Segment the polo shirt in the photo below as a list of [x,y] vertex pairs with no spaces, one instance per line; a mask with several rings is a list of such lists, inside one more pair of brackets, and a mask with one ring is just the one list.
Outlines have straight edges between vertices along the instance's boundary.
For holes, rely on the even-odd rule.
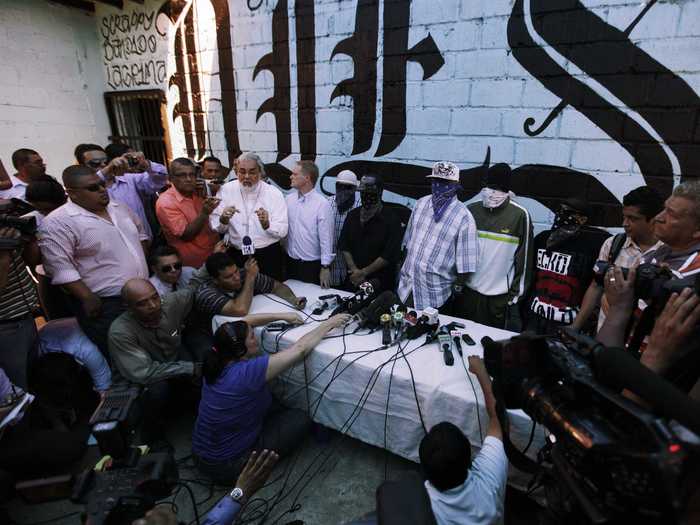
[[193,294],[191,290],[187,289],[169,294],[162,298],[162,309],[160,322],[157,328],[146,327],[129,311],[122,314],[112,324],[109,331],[109,351],[116,370],[115,376],[120,376],[130,382],[142,384],[148,384],[182,375],[193,375],[195,365],[190,361],[181,360],[182,348],[182,333],[186,319],[192,308]]
[[[361,208],[352,209],[348,214],[342,229],[338,243],[338,252],[346,251],[351,254],[355,263],[358,268],[364,268],[380,257],[390,263],[372,276],[380,279],[382,283],[390,288],[394,288],[395,268],[400,256],[402,233],[401,223],[397,215],[384,205],[381,210],[364,225],[360,222]],[[342,258],[342,253],[337,256]]]
[[206,259],[213,251],[215,245],[219,239],[219,235],[210,228],[208,219],[198,234],[191,241],[185,241],[180,238],[189,224],[196,219],[203,207],[204,199],[196,195],[185,197],[173,187],[161,194],[156,203],[156,214],[166,239],[170,245],[177,249],[184,265],[198,268],[203,265]]

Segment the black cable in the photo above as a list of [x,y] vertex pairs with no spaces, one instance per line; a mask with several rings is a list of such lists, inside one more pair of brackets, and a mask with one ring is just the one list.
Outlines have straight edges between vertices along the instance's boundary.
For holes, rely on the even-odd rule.
[[461,361],[467,377],[469,381],[474,394],[474,396],[476,407],[476,413],[479,430],[480,436],[480,440],[483,444],[484,437],[483,436],[482,427],[480,419],[480,414],[478,398],[476,390],[473,381],[464,361],[463,355]]
[[176,484],[185,488],[188,492],[190,496],[195,516],[195,520],[190,523],[196,523],[197,525],[201,525],[200,519],[199,512],[195,496],[190,486],[187,483],[179,482]]
[[289,308],[305,316],[306,316],[305,323],[309,320],[312,320],[316,322],[321,322],[327,319],[319,319],[314,317],[310,314],[308,314],[302,310],[298,309],[289,303],[275,299],[269,294],[262,294],[262,296],[276,303],[280,304]]
[[425,434],[429,433],[428,432],[423,416],[419,401],[413,372],[412,367],[405,354],[399,343],[399,349],[408,367],[411,378],[412,388],[414,393],[414,397],[416,402],[417,409],[421,424]]
[[526,454],[530,447],[533,442],[534,438],[535,431],[536,425],[536,423],[533,419],[532,424],[531,431],[530,433],[529,440],[525,448],[523,449],[522,454]]
[[387,438],[388,416],[391,389],[394,370],[396,362],[397,361],[393,361],[390,373],[387,395],[387,399],[385,408],[384,429],[384,447],[383,447],[385,451],[384,480],[388,479],[387,478],[388,470],[388,455],[386,454],[387,446]]

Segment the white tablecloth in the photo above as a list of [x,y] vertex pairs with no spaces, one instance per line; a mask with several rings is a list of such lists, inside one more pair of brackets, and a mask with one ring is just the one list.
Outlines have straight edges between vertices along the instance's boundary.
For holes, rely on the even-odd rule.
[[[480,339],[487,335],[496,340],[508,338],[514,333],[447,316],[440,316],[440,325],[455,321],[463,323],[466,331],[477,344],[471,347],[462,342],[464,367],[457,351],[453,349],[455,363],[452,367],[446,366],[436,342],[413,351],[425,341],[425,336],[405,343],[406,358],[401,357],[392,365],[391,358],[397,354],[397,346],[368,353],[363,352],[381,347],[381,330],[367,336],[364,328],[359,334],[343,337],[330,338],[321,342],[307,357],[305,361],[283,375],[275,388],[275,393],[289,405],[309,410],[315,421],[373,445],[383,448],[418,463],[418,447],[424,433],[416,401],[416,396],[427,429],[442,421],[450,421],[463,430],[476,450],[481,446],[488,422],[483,396],[476,377],[466,371],[468,355],[483,355]],[[258,334],[263,350],[272,352],[285,349],[317,325],[315,321],[285,332],[282,336],[260,329]],[[529,439],[532,423],[524,411],[510,411],[511,439],[521,451]],[[310,315],[313,304],[320,295],[335,293],[345,296],[350,295],[346,292],[322,289],[318,286],[289,279],[286,284],[299,296],[308,297],[306,313]],[[249,313],[265,313],[292,310],[291,306],[283,306],[275,296],[255,296]],[[532,456],[543,445],[543,430],[538,426],[528,455]],[[213,329],[234,318],[217,315],[213,321]],[[511,480],[522,486],[526,478],[511,471]],[[354,322],[345,328],[348,335],[357,326]],[[341,334],[342,330],[337,328],[329,336]],[[329,316],[326,311],[319,319]]]

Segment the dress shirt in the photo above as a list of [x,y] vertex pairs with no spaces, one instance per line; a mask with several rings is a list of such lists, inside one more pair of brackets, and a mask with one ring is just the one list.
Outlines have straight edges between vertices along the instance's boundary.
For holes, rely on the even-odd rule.
[[38,303],[38,297],[36,288],[27,268],[26,263],[19,253],[14,252],[11,255],[10,265],[7,277],[6,285],[0,293],[0,320],[4,321],[23,318],[31,314],[34,308]]
[[[166,168],[162,165],[151,161],[150,166],[150,171],[139,173],[128,173],[115,177],[111,186],[107,188],[110,199],[127,205],[131,210],[142,222],[149,239],[151,239],[153,235],[145,213],[142,196],[150,196],[154,194],[165,186],[167,182],[168,173]],[[105,178],[101,170],[96,173],[103,179]]]
[[91,291],[101,297],[107,297],[119,295],[124,284],[131,278],[148,278],[148,268],[140,241],[148,239],[140,220],[123,204],[111,201],[107,207],[111,222],[69,201],[47,216],[38,231],[37,236],[47,274],[52,276],[52,284],[59,285],[82,280]]
[[502,524],[504,519],[503,513],[508,469],[508,463],[503,444],[500,440],[492,436],[486,436],[481,449],[472,462],[467,478],[463,484],[457,487],[443,491],[436,489],[428,480],[424,483],[429,496],[434,516],[438,525],[493,525]]
[[332,251],[334,232],[334,220],[328,200],[314,189],[304,195],[295,190],[286,196],[289,224],[289,229],[287,241],[287,252],[291,258],[304,261],[314,261],[321,260],[321,264],[325,266],[330,265],[336,255]]
[[155,274],[150,277],[149,280],[154,286],[161,297],[178,290],[185,289],[188,285],[192,276],[196,270],[193,267],[183,266],[180,277],[174,289],[172,284],[164,282]]
[[76,361],[87,369],[92,379],[96,391],[105,391],[110,388],[112,376],[110,368],[105,358],[94,343],[87,337],[80,327],[76,318],[62,318],[50,321],[40,328],[38,332],[39,340],[39,350],[40,354],[55,352],[61,352],[71,355]]
[[0,191],[0,198],[5,199],[17,198],[23,200],[25,200],[26,189],[29,183],[26,183],[14,175],[9,175],[9,178],[12,183],[12,187],[7,190]]
[[234,522],[241,508],[241,504],[234,500],[228,495],[224,495],[219,501],[212,510],[209,511],[201,525],[229,525]]
[[457,274],[469,273],[475,271],[477,262],[478,248],[475,222],[470,212],[458,199],[453,198],[439,221],[435,221],[433,212],[432,197],[428,195],[418,200],[409,220],[403,243],[407,249],[407,256],[400,273],[398,295],[404,303],[412,291],[415,309],[422,310],[428,307],[439,308],[449,299]]
[[345,281],[348,275],[347,266],[344,258],[337,248],[342,229],[349,211],[358,207],[362,204],[359,192],[356,192],[354,201],[351,207],[343,213],[339,211],[336,204],[336,197],[334,196],[328,200],[331,206],[331,212],[334,218],[334,235],[333,252],[336,256],[331,266],[331,286],[337,286],[342,285]]
[[22,218],[24,218],[35,217],[36,223],[38,229],[41,225],[46,216],[37,210],[36,210],[23,215],[22,214]]
[[142,384],[150,384],[181,375],[193,375],[194,365],[183,352],[182,333],[185,322],[192,308],[193,300],[193,292],[189,289],[170,293],[162,299],[161,319],[157,328],[145,327],[130,311],[123,313],[112,324],[109,331],[109,352],[116,370],[120,376],[133,383]]
[[[264,248],[273,244],[286,236],[288,231],[287,208],[282,192],[274,186],[260,182],[251,193],[244,192],[239,181],[235,180],[222,186],[217,195],[222,201],[210,217],[210,223],[212,229],[225,234],[225,239],[238,250],[242,250],[242,238],[246,235],[250,236],[254,247],[258,249]],[[228,206],[233,206],[239,211],[231,217],[228,225],[221,225],[220,220],[221,215]],[[269,216],[269,226],[267,230],[263,229],[255,211],[262,207],[267,211]]]
[[179,238],[190,223],[194,221],[202,209],[204,200],[198,196],[186,197],[179,193],[174,186],[161,194],[156,203],[156,214],[163,230],[164,235],[169,244],[178,250],[184,265],[198,268],[203,265],[206,259],[213,251],[215,244],[219,241],[219,236],[216,232],[211,230],[208,221],[204,225],[198,234],[191,241],[184,241]]

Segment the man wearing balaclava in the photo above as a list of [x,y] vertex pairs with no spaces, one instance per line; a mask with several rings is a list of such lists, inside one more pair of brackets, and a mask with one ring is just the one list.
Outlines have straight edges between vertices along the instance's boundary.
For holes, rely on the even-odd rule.
[[349,211],[360,206],[360,196],[357,189],[359,183],[356,174],[349,170],[343,170],[337,174],[335,188],[336,192],[334,196],[329,199],[331,210],[334,220],[334,232],[333,253],[337,253],[331,265],[331,286],[337,288],[343,285],[347,277],[348,272],[346,263],[344,258],[338,251],[338,242]]
[[478,323],[519,332],[522,327],[519,312],[519,304],[528,290],[532,276],[533,256],[533,227],[528,211],[513,200],[514,195],[511,191],[511,168],[506,164],[496,164],[488,169],[480,200],[467,206],[476,223],[479,247],[479,263],[476,271],[470,276],[463,294],[456,296],[456,315]]
[[402,243],[406,248],[406,258],[400,272],[398,294],[403,302],[420,310],[430,307],[437,308],[444,314],[453,314],[452,298],[453,285],[462,286],[470,274],[476,270],[478,250],[475,223],[471,213],[456,197],[460,187],[458,167],[454,163],[441,161],[434,164],[431,173],[428,177],[431,182],[431,194],[418,200],[413,211]]
[[560,204],[555,215],[552,229],[540,233],[534,238],[535,260],[535,272],[533,289],[528,311],[527,329],[542,334],[554,333],[559,327],[570,325],[578,314],[584,294],[593,278],[593,266],[602,245],[609,234],[602,230],[587,226],[591,211],[585,202],[576,198],[570,198]]
[[338,248],[347,265],[348,272],[344,288],[352,290],[365,281],[372,280],[379,281],[379,290],[391,290],[395,288],[396,267],[400,254],[401,235],[402,231],[400,221],[397,215],[382,203],[383,182],[378,175],[368,174],[361,178],[358,189],[360,194],[361,206],[349,212],[341,233]]

